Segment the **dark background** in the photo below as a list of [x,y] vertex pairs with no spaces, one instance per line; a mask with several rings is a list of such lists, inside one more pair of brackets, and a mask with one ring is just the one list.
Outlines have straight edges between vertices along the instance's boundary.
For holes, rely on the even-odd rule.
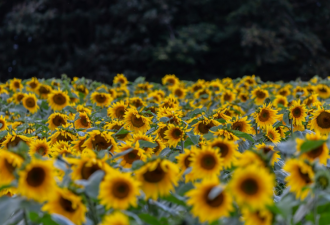
[[317,74],[322,77],[330,76],[330,0],[155,0],[4,0],[0,0],[0,80],[3,82],[12,77],[29,78],[33,76],[40,78],[60,77],[62,73],[72,76],[91,78],[103,82],[111,83],[114,75],[122,72],[132,81],[138,76],[146,76],[147,80],[159,82],[161,77],[167,74],[175,74],[181,79],[189,80],[222,78],[227,76],[232,77],[255,74],[264,80],[291,80],[300,77],[305,80]]

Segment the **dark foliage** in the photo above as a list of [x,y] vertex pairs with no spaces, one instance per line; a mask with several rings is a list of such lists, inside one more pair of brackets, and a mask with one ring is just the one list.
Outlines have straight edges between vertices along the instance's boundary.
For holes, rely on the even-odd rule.
[[11,77],[27,78],[33,76],[44,78],[59,76],[64,72],[70,76],[86,77],[110,83],[115,73],[123,73],[131,80],[138,76],[146,76],[148,81],[158,81],[166,74],[175,74],[182,79],[195,80],[199,78],[208,79],[227,76],[236,77],[248,74],[256,74],[264,80],[293,79],[297,77],[307,79],[316,74],[324,77],[330,75],[330,0],[237,0],[233,1],[215,0],[127,0],[123,1],[95,0],[35,0],[15,1],[0,0],[0,78],[2,82]]

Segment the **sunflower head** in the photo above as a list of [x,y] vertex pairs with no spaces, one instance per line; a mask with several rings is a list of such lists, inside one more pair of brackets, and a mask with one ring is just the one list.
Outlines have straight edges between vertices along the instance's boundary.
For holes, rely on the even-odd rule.
[[7,122],[5,118],[1,115],[0,118],[0,131],[3,131],[7,129]]
[[40,97],[42,99],[47,99],[49,93],[50,94],[52,91],[52,87],[48,85],[42,84],[40,84],[37,89],[37,93]]
[[109,117],[113,119],[117,119],[122,120],[124,119],[125,112],[127,111],[128,107],[128,106],[124,101],[120,101],[112,104],[112,106],[108,108],[107,112]]
[[267,126],[266,129],[265,137],[270,141],[274,143],[275,144],[279,143],[281,139],[281,137],[278,131],[272,126]]
[[53,110],[58,111],[62,110],[64,108],[69,105],[70,101],[70,99],[67,93],[62,91],[59,88],[58,90],[54,90],[49,94],[48,95],[48,102],[50,106]]
[[14,173],[16,170],[16,169],[20,168],[24,160],[22,157],[14,153],[9,151],[1,150],[0,153],[0,164],[1,176],[0,185],[7,185],[11,183],[15,178]]
[[276,122],[279,117],[277,114],[277,110],[275,110],[271,108],[271,104],[265,105],[264,103],[263,107],[259,108],[258,111],[253,114],[254,117],[258,126],[262,128],[266,128],[268,125],[272,125]]
[[162,84],[167,86],[169,87],[178,85],[180,81],[179,80],[174,74],[172,75],[165,75],[162,79]]
[[102,221],[101,225],[107,225],[111,224],[118,225],[128,225],[130,224],[129,219],[127,216],[119,211],[115,211],[115,212],[106,216],[102,219]]
[[238,145],[232,140],[225,139],[221,138],[216,138],[211,142],[209,143],[212,148],[217,149],[217,150],[220,154],[220,155],[223,160],[223,165],[226,169],[227,168],[231,167],[233,163],[235,163],[240,153],[238,151]]
[[267,90],[264,90],[259,87],[255,89],[252,92],[252,97],[255,101],[256,105],[262,105],[267,97],[269,96],[269,94]]
[[68,116],[65,114],[58,113],[54,113],[50,115],[47,122],[48,124],[48,126],[50,130],[54,130],[58,127],[60,126],[64,126],[67,125]]
[[302,123],[306,121],[307,111],[305,105],[301,104],[300,101],[300,100],[296,101],[293,101],[290,110],[290,117],[293,121],[293,124],[297,126],[302,125]]
[[319,107],[312,115],[312,119],[310,122],[311,126],[311,130],[312,129],[323,134],[328,134],[330,131],[330,110],[326,110],[323,108]]
[[20,92],[23,88],[22,81],[21,79],[17,79],[15,78],[11,80],[10,83],[10,90],[14,91],[15,93],[18,89]]
[[89,133],[89,137],[82,146],[83,147],[87,147],[87,149],[95,150],[99,151],[109,149],[110,152],[115,152],[117,149],[117,144],[112,136],[111,137],[112,133],[104,131],[102,131],[94,130]]
[[86,113],[82,112],[80,114],[79,112],[79,117],[74,123],[75,128],[77,129],[81,128],[83,129],[87,129],[91,127],[91,121],[89,117]]
[[117,74],[114,78],[113,83],[115,84],[119,84],[121,86],[126,86],[128,84],[128,80],[127,79],[124,75],[125,74]]
[[131,168],[131,167],[134,162],[135,161],[139,160],[144,161],[146,160],[147,156],[150,157],[150,154],[149,154],[143,149],[139,147],[139,142],[136,142],[135,144],[132,142],[127,141],[125,145],[124,143],[119,149],[117,153],[125,152],[126,151],[131,150],[126,154],[125,154],[118,159],[121,160],[120,164],[125,168]]
[[142,131],[140,132],[145,132],[150,129],[150,118],[144,116],[139,112],[138,112],[136,108],[130,108],[132,109],[128,109],[128,110],[125,114],[124,118],[125,124],[125,128],[129,130],[131,130],[137,132]]
[[38,139],[31,142],[29,152],[32,157],[35,153],[36,154],[43,156],[48,157],[51,152],[51,149],[48,142],[44,139],[38,140]]
[[37,99],[35,95],[36,94],[32,94],[31,93],[27,94],[23,97],[22,102],[24,107],[32,113],[34,113],[38,111],[39,107],[37,104]]
[[168,139],[168,143],[169,145],[174,147],[177,146],[180,141],[184,139],[186,131],[186,129],[182,128],[183,127],[172,125],[174,124],[169,124],[168,129],[169,130],[166,130],[164,134],[165,134],[165,138]]

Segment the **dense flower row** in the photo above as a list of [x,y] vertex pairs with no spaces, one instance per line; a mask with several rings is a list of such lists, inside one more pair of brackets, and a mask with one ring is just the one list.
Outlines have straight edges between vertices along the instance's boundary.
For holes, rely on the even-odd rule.
[[[328,218],[318,209],[327,206],[329,197],[330,175],[326,168],[329,157],[328,136],[330,129],[330,112],[328,103],[330,95],[329,81],[315,77],[308,82],[261,82],[258,77],[248,76],[234,80],[227,78],[210,81],[199,80],[195,82],[181,81],[174,75],[166,75],[160,84],[145,82],[143,77],[129,83],[124,75],[119,74],[114,78],[112,86],[81,78],[71,80],[64,75],[61,79],[46,80],[34,78],[27,80],[13,79],[4,84],[0,84],[0,194],[0,204],[7,204],[13,210],[0,215],[0,222],[12,219],[21,212],[21,219],[46,224],[59,219],[76,224],[143,224],[178,224],[185,220],[189,224],[209,222],[225,224],[244,223],[249,225],[294,223],[310,221],[321,222]],[[10,206],[15,198],[25,203],[25,209],[22,205]]]

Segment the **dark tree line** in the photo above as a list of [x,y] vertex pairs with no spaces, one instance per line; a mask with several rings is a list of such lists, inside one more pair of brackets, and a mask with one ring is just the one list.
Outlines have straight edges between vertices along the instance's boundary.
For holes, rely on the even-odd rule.
[[0,0],[0,80],[4,81],[11,77],[28,78],[32,76],[48,78],[58,76],[64,73],[70,76],[86,77],[109,83],[116,73],[123,73],[131,80],[138,76],[146,76],[149,81],[158,81],[166,74],[175,74],[182,79],[188,80],[221,78],[226,76],[237,77],[247,74],[256,74],[264,80],[288,80],[298,78],[307,79],[317,74],[324,77],[330,75],[330,0],[237,0],[233,1],[217,0],[84,0]]

